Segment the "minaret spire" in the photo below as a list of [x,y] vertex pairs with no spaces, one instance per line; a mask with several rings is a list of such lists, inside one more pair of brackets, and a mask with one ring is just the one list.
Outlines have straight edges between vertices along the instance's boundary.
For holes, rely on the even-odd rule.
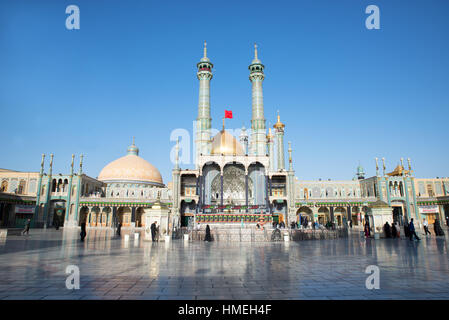
[[285,126],[280,120],[279,110],[277,116],[277,121],[273,127],[275,129],[277,144],[277,170],[281,170],[285,169],[284,150],[284,130]]
[[267,142],[266,137],[266,125],[264,115],[263,95],[262,84],[264,77],[264,66],[258,58],[257,43],[254,46],[254,58],[250,66],[249,65],[250,74],[249,78],[252,84],[252,109],[251,130],[252,128],[251,141],[250,154],[255,155],[266,155]]
[[207,58],[207,43],[208,42],[204,41],[204,47],[203,52],[204,54],[203,58]]

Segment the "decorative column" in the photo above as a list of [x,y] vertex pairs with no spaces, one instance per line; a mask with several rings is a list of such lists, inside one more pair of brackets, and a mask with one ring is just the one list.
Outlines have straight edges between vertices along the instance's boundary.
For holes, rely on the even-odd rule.
[[334,208],[332,205],[330,208],[329,206],[330,219],[333,224],[334,222]]
[[284,150],[284,143],[283,139],[284,135],[284,129],[285,125],[280,121],[279,111],[278,113],[277,118],[277,123],[274,125],[277,143],[277,170],[281,170],[285,169]]
[[348,205],[347,210],[348,222],[353,220],[352,219],[351,207],[352,206]]
[[70,215],[71,199],[71,192],[72,186],[73,174],[74,160],[75,156],[76,155],[72,154],[72,158],[71,165],[69,181],[66,205],[66,213],[64,221],[64,226],[70,226],[70,221],[68,221]]
[[288,201],[288,212],[289,220],[291,221],[295,221],[296,219],[295,195],[295,183],[293,166],[292,161],[292,153],[291,142],[288,143],[289,147],[288,149],[289,159],[289,167],[287,179],[288,191],[287,197]]
[[252,128],[250,146],[250,154],[255,155],[266,155],[266,127],[264,115],[263,94],[262,84],[264,79],[264,66],[258,58],[257,46],[255,43],[254,48],[254,58],[251,64],[248,68],[250,71],[249,79],[252,84],[252,111],[251,130]]
[[198,160],[200,154],[209,155],[211,151],[211,144],[210,131],[211,127],[210,104],[210,82],[213,77],[212,71],[213,65],[207,56],[207,51],[206,42],[204,42],[204,56],[197,65],[197,77],[199,81],[199,93],[198,114],[196,132],[196,138],[195,142],[196,154],[195,160],[197,169],[199,165]]
[[246,167],[245,168],[245,202],[246,210],[244,211],[249,212],[248,207],[249,203],[248,194],[249,193],[248,190],[248,171]]
[[269,189],[269,176],[267,172],[265,175],[265,187],[266,203],[267,209],[266,207],[265,213],[268,213],[270,210],[270,206]]
[[224,195],[223,188],[223,172],[221,169],[220,176],[221,192],[220,201],[220,205],[223,206],[223,193]]
[[42,185],[42,180],[44,172],[44,166],[45,154],[42,154],[41,166],[38,183],[36,197],[36,202],[34,216],[33,222],[34,224],[39,221],[38,220],[40,203],[40,196]]
[[267,138],[268,149],[269,159],[269,171],[274,171],[275,169],[275,163],[274,144],[274,137],[271,130],[271,126],[270,128],[266,138]]
[[48,219],[49,220],[51,203],[52,181],[52,171],[53,159],[54,155],[50,153],[50,164],[48,178],[48,187],[46,191],[46,194],[44,208],[44,215],[43,219],[44,223],[44,228],[47,228],[49,223]]
[[[172,226],[178,228],[180,227],[180,208],[179,204],[181,184],[180,174],[179,159],[179,137],[177,140],[175,151],[175,165],[172,171],[173,182],[172,199]],[[197,183],[197,195],[198,193],[198,181]],[[199,202],[202,200],[200,196]]]
[[81,191],[82,170],[83,158],[83,154],[81,154],[80,157],[80,163],[78,175],[77,188],[76,196],[75,209],[75,213],[74,221],[77,225],[78,220],[79,208],[79,199]]
[[376,166],[376,176],[379,176],[379,168],[378,163],[378,159],[376,156],[375,160]]
[[131,214],[131,223],[135,223],[136,221],[136,207],[132,207],[131,210],[132,211]]

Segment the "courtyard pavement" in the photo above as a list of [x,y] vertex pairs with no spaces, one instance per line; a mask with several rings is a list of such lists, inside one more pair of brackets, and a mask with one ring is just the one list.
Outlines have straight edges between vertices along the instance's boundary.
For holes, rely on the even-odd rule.
[[[348,238],[332,240],[317,240],[283,243],[250,243],[190,242],[186,243],[182,240],[154,243],[131,239],[127,242],[113,235],[113,230],[89,230],[85,243],[79,241],[79,230],[30,230],[30,236],[10,236],[5,240],[0,240],[0,299],[170,299],[361,299],[449,299],[449,276],[448,229],[444,228],[446,237],[422,237],[420,242],[403,239],[364,240],[355,232]],[[368,276],[364,271],[369,264],[380,267],[380,289],[367,290],[365,283]],[[80,268],[80,290],[70,290],[66,288],[66,268],[70,264]]]

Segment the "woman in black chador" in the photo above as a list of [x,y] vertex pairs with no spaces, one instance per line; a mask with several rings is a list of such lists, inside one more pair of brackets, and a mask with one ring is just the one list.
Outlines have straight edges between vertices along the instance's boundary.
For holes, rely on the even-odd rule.
[[206,227],[206,233],[204,241],[212,241],[211,235],[210,232],[210,228],[208,224]]
[[85,241],[84,240],[87,234],[86,229],[86,223],[84,220],[81,224],[81,228],[80,239],[81,241]]
[[435,219],[434,226],[434,231],[436,236],[444,236],[444,232],[441,227],[439,220],[440,219]]
[[393,238],[397,238],[397,232],[396,225],[394,222],[391,227],[392,235]]
[[387,221],[384,226],[384,229],[385,235],[387,238],[391,238],[392,234],[390,225],[389,225],[388,221]]
[[407,222],[405,222],[404,225],[404,233],[405,237],[410,237],[410,235],[409,226]]

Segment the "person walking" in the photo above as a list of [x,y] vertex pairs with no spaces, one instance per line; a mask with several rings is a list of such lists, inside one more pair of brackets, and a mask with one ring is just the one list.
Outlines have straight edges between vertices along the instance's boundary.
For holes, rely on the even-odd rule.
[[370,228],[369,223],[370,222],[366,221],[364,230],[365,234],[365,236],[366,238],[370,237]]
[[397,232],[397,237],[400,238],[400,229],[399,222],[396,222],[395,225]]
[[427,234],[431,235],[430,231],[428,229],[428,223],[426,219],[424,217],[423,222],[423,227],[425,231],[425,236],[427,236]]
[[152,241],[155,242],[156,240],[157,225],[157,221],[154,221],[150,228],[151,230]]
[[121,230],[122,224],[120,221],[117,226],[117,231],[116,231],[118,236],[121,236]]
[[440,224],[439,219],[435,219],[434,226],[434,231],[436,236],[443,236],[445,235],[443,229],[442,229]]
[[29,235],[30,223],[31,220],[29,219],[28,218],[25,224],[24,230],[23,230],[22,234],[23,236],[26,232],[27,235]]
[[392,234],[390,225],[389,225],[388,221],[387,221],[384,226],[384,228],[383,226],[386,238],[391,238]]
[[86,221],[83,221],[81,224],[80,240],[83,241],[84,241],[85,238],[87,234],[86,229]]
[[410,237],[410,233],[409,226],[407,222],[407,220],[404,224],[404,233],[405,237],[408,237],[406,238]]
[[210,242],[211,241],[212,241],[210,230],[210,228],[208,224],[206,227],[206,232],[204,241]]
[[409,225],[409,227],[410,241],[413,241],[413,236],[419,241],[421,240],[417,235],[415,231],[415,227],[414,225],[413,218],[411,218]]

